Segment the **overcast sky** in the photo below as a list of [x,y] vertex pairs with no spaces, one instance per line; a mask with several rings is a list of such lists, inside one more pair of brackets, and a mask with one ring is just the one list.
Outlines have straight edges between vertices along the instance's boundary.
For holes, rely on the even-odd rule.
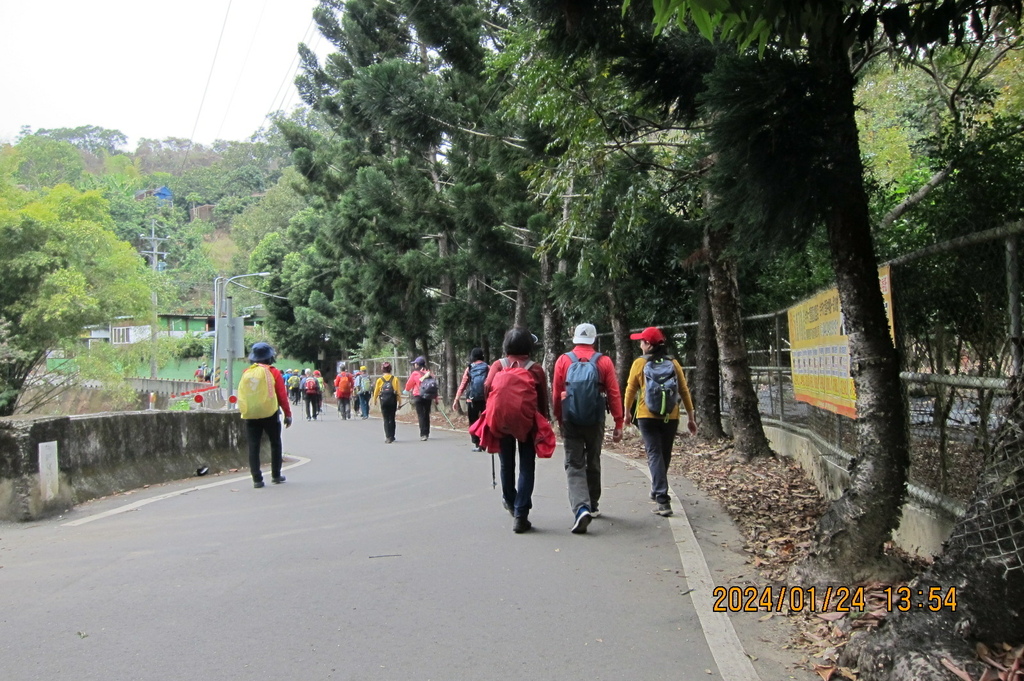
[[297,66],[297,45],[304,41],[321,54],[329,47],[311,24],[315,0],[177,0],[173,2],[50,0],[0,0],[0,141],[13,142],[23,125],[36,129],[90,125],[119,130],[128,136],[131,151],[139,138],[191,138],[206,145],[215,139],[244,140],[262,125],[268,112],[300,104],[293,82]]

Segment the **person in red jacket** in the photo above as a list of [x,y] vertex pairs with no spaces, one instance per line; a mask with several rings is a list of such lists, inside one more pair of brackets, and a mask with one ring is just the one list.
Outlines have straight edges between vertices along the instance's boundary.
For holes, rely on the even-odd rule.
[[337,375],[334,381],[335,393],[337,400],[339,414],[342,420],[349,420],[351,417],[351,401],[354,383],[354,379],[351,373],[349,373],[343,364],[341,368],[341,372]]
[[[592,518],[599,515],[598,505],[601,494],[601,454],[605,430],[605,413],[610,411],[614,423],[613,442],[622,440],[623,407],[614,364],[609,356],[595,352],[596,330],[593,324],[583,323],[576,327],[573,339],[575,346],[571,352],[560,356],[554,365],[552,392],[553,411],[560,428],[564,446],[569,501],[574,516],[573,533],[584,534]],[[594,367],[577,366],[573,374],[595,381],[593,386],[567,386],[566,379],[573,364],[594,362]],[[569,399],[573,400],[571,406],[565,402]]]
[[292,425],[292,417],[288,395],[281,372],[273,365],[277,352],[266,342],[258,342],[253,345],[249,358],[249,362],[267,365],[274,378],[274,387],[279,409],[272,416],[260,419],[249,419],[245,421],[246,427],[250,468],[255,488],[265,487],[260,464],[260,447],[264,432],[270,441],[272,483],[277,484],[285,482],[285,477],[281,473],[283,462],[283,447],[280,414],[283,410],[285,429]]
[[[533,525],[528,518],[532,505],[532,495],[535,484],[536,448],[537,428],[524,429],[525,435],[521,440],[510,434],[501,437],[499,455],[503,505],[514,516],[513,531],[518,534],[528,531]],[[505,357],[494,362],[490,367],[483,392],[488,399],[487,409],[492,412],[488,420],[493,419],[493,414],[499,412],[502,405],[499,393],[494,389],[497,376],[507,369],[514,368],[525,369],[532,378],[536,396],[535,414],[541,414],[546,420],[549,415],[547,378],[542,366],[529,360],[536,341],[535,336],[523,327],[515,327],[506,333],[503,343]],[[518,446],[519,466],[518,483],[516,475],[516,454]]]

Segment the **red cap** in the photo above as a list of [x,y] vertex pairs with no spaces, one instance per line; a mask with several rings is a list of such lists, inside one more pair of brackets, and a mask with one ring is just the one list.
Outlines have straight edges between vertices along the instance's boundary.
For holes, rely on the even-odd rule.
[[657,327],[647,327],[642,332],[629,335],[631,340],[642,340],[647,342],[652,345],[656,345],[666,342],[666,337]]

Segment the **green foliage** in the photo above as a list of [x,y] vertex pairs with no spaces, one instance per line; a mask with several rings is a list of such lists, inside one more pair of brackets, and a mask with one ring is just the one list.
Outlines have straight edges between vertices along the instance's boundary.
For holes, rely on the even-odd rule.
[[[79,192],[65,185],[39,192],[26,192],[10,185],[0,175],[0,266],[5,272],[5,285],[0,293],[0,318],[11,322],[13,330],[7,342],[21,353],[17,358],[4,364],[0,381],[3,393],[9,397],[20,392],[29,372],[46,351],[78,335],[84,326],[106,322],[119,315],[143,313],[149,306],[149,292],[139,258],[128,244],[117,240],[113,232],[107,204],[97,192]],[[0,407],[0,413],[11,413],[15,403],[9,398]]]
[[112,155],[117,154],[127,141],[127,136],[118,130],[111,130],[89,125],[72,128],[41,129],[35,130],[35,135],[69,143],[81,150],[95,155],[106,154]]
[[78,150],[70,143],[36,135],[30,135],[19,140],[16,149],[19,159],[15,181],[34,189],[51,187],[61,184],[75,185],[81,178],[85,166]]

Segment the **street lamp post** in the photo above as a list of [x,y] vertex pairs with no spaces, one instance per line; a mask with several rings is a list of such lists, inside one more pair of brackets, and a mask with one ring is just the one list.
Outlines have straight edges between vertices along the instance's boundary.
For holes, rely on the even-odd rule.
[[[269,276],[271,272],[262,272],[239,275],[231,277],[217,277],[214,281],[215,311],[214,362],[214,377],[218,376],[217,371],[217,361],[220,355],[224,354],[227,362],[227,381],[228,409],[232,407],[230,399],[234,394],[233,360],[237,358],[233,357],[234,339],[234,327],[232,303],[232,298],[226,295],[228,285],[239,279],[256,276],[263,277]],[[220,316],[224,312],[227,328],[226,349],[221,342],[223,326],[220,322]],[[225,348],[223,354],[220,348]]]

